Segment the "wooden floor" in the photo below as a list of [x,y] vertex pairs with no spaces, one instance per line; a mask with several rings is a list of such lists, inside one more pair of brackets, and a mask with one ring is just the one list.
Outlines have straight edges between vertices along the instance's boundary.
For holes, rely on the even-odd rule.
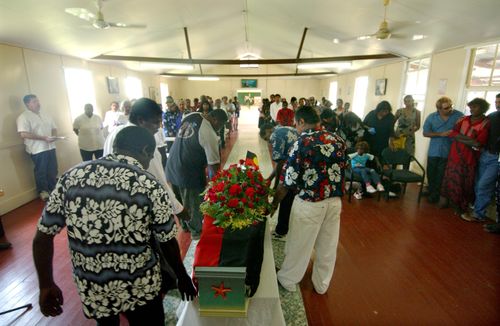
[[[309,325],[500,325],[500,236],[483,232],[481,225],[468,223],[461,220],[449,209],[441,210],[423,201],[419,206],[416,202],[416,189],[410,186],[407,193],[402,199],[392,199],[388,202],[371,199],[355,200],[351,204],[344,200],[337,263],[331,286],[326,295],[318,295],[312,289],[309,269],[301,284]],[[38,288],[31,255],[31,243],[43,203],[36,200],[3,216],[8,241],[12,242],[13,249],[0,251],[0,312],[27,303],[33,303],[35,308],[23,314],[15,312],[0,316],[0,325],[95,325],[84,318],[76,289],[71,277],[71,269],[65,233],[56,238],[54,272],[56,281],[63,291],[65,299],[64,314],[55,318],[44,318],[37,307]],[[179,240],[183,251],[187,250],[190,239],[188,234],[180,233]],[[223,156],[227,157],[232,145],[231,141]]]

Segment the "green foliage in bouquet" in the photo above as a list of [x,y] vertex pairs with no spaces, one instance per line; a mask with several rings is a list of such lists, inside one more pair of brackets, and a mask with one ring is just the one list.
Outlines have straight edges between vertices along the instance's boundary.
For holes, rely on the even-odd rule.
[[243,229],[251,225],[264,220],[271,210],[271,205],[268,198],[272,196],[272,192],[256,165],[250,160],[244,161],[240,159],[239,164],[233,164],[227,169],[219,171],[210,181],[207,190],[203,193],[205,201],[201,204],[200,208],[202,213],[211,217],[215,220],[214,225],[230,230],[234,230]]

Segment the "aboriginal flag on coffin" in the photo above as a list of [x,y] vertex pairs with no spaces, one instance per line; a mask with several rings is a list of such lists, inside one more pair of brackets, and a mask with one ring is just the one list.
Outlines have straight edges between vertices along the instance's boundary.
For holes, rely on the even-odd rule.
[[[195,252],[194,263],[194,267],[246,267],[246,276],[245,283],[250,289],[249,296],[253,296],[257,290],[260,280],[260,275],[263,258],[263,253],[265,222],[261,222],[241,230],[229,230],[218,227],[213,224],[214,219],[209,216],[204,216],[204,220],[200,239]],[[257,155],[247,150],[246,160],[246,164],[253,164],[258,166]]]
[[195,251],[194,263],[194,267],[246,267],[246,273],[245,284],[250,287],[250,291],[249,296],[253,296],[257,290],[260,280],[260,275],[263,258],[263,250],[265,226],[265,221],[240,230],[229,230],[218,227],[213,224],[214,219],[208,216],[204,216],[203,226],[201,236]]

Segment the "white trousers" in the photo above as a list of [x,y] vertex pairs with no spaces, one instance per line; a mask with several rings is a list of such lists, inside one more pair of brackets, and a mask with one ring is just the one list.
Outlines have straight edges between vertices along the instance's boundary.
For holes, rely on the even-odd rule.
[[305,201],[296,196],[294,200],[290,216],[290,226],[285,248],[285,256],[284,261],[277,275],[279,281],[282,286],[288,289],[293,289],[302,279],[305,273],[314,248],[316,250],[315,259],[313,265],[312,278],[312,282],[316,291],[321,294],[325,293],[328,289],[333,273],[336,259],[337,247],[339,238],[341,203],[341,198],[337,197],[329,198],[319,202],[311,202]]

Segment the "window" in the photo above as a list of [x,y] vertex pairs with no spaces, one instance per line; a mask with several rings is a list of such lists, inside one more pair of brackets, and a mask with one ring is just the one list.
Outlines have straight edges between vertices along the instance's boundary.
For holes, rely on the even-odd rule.
[[[417,109],[422,111],[424,107],[427,88],[427,84],[428,80],[430,63],[430,58],[424,58],[408,62],[406,74],[405,89],[403,96],[401,96],[401,101],[403,101],[403,97],[407,95],[412,95]],[[404,106],[404,103],[401,104]]]
[[143,94],[142,83],[140,79],[135,77],[126,77],[125,82],[125,90],[126,94],[129,99],[138,99],[143,97]]
[[161,98],[160,103],[163,107],[164,106],[166,101],[166,98],[169,94],[169,89],[168,84],[161,82],[160,85],[160,94]]
[[[500,93],[500,44],[492,44],[476,48],[473,52],[473,58],[467,83],[468,86],[465,93],[466,103],[476,97],[483,98],[490,103],[490,108],[487,114],[495,111],[495,100],[496,94]],[[465,114],[470,114],[470,110],[465,104]]]
[[353,98],[353,102],[352,111],[361,118],[364,116],[365,106],[368,87],[368,76],[361,76],[356,78]]
[[335,82],[330,82],[329,95],[329,101],[333,103],[335,107],[335,105],[337,98],[337,93],[338,85],[337,81],[333,81]]
[[84,106],[89,103],[93,105],[96,110],[96,103],[95,92],[91,72],[83,69],[69,68],[64,68],[64,70],[66,85],[71,114],[72,121],[80,115],[84,113]]

